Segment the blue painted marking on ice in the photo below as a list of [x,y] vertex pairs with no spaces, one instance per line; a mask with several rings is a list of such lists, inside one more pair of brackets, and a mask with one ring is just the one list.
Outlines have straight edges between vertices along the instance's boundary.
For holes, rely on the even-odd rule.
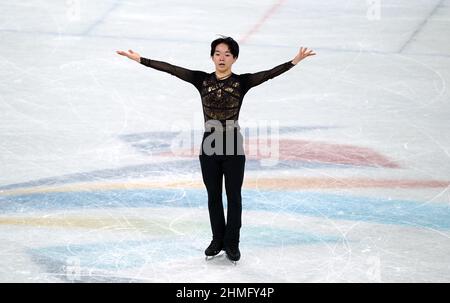
[[[187,245],[183,245],[181,240],[174,241],[171,237],[171,241],[165,240],[141,241],[104,242],[84,244],[68,244],[68,245],[31,249],[27,251],[37,259],[49,259],[55,262],[63,264],[68,262],[72,258],[77,258],[81,267],[109,270],[120,270],[132,267],[140,267],[146,263],[159,262],[167,260],[175,253],[185,257],[199,253]],[[173,254],[167,254],[168,250]]]
[[96,27],[105,21],[106,18],[115,10],[121,5],[121,2],[119,1],[114,1],[106,11],[98,18],[91,24],[90,23],[89,27],[84,30],[80,35],[83,36],[90,35]]
[[[32,249],[27,250],[38,263],[48,264],[60,264],[61,267],[68,263],[72,258],[76,258],[79,263],[80,267],[92,269],[105,270],[120,270],[141,267],[147,264],[172,260],[178,258],[185,258],[197,256],[203,253],[203,248],[194,247],[191,242],[183,238],[171,237],[167,239],[161,239],[138,241],[103,242],[84,244],[72,244]],[[337,237],[306,233],[274,227],[268,227],[255,226],[251,227],[246,227],[241,238],[241,249],[246,249],[246,247],[275,247],[295,245],[308,245],[320,243],[334,243],[341,240]]]
[[[359,221],[440,229],[450,229],[450,206],[446,205],[425,204],[412,201],[384,199],[309,192],[289,191],[242,190],[244,210],[261,210],[273,212],[282,212],[330,219]],[[91,209],[149,207],[195,207],[206,208],[207,198],[205,190],[164,189],[155,189],[151,190],[126,190],[87,192],[70,192],[37,194],[17,196],[0,196],[0,214],[71,209]]]
[[[211,41],[207,39],[201,40],[187,39],[183,37],[165,38],[160,37],[120,35],[100,34],[92,34],[92,26],[85,30],[87,34],[81,33],[72,33],[60,31],[50,31],[28,30],[9,28],[0,28],[0,33],[8,33],[30,35],[42,35],[60,37],[67,37],[82,38],[87,37],[97,39],[108,39],[124,41],[143,41],[155,43],[169,43],[178,45],[183,44],[191,44],[189,45],[199,44],[203,46],[208,45]],[[380,55],[395,55],[404,51],[404,45],[400,49],[395,51],[389,50],[386,51],[377,49],[359,48],[344,48],[346,47],[336,48],[323,46],[314,47],[314,50],[322,53],[326,52],[335,53],[375,54]],[[247,47],[268,48],[295,49],[297,45],[284,44],[252,43],[246,43]],[[412,52],[406,54],[409,56],[419,56],[441,58],[450,58],[450,55],[446,53],[426,53]],[[412,38],[409,38],[410,40],[416,35],[414,31]],[[403,44],[407,45],[408,41]]]
[[399,48],[398,53],[403,53],[406,48],[412,43],[417,35],[422,31],[425,26],[436,12],[437,12],[439,8],[443,7],[442,3],[443,5],[444,0],[440,0],[432,9],[430,12],[411,34],[409,38],[405,41],[403,45]]

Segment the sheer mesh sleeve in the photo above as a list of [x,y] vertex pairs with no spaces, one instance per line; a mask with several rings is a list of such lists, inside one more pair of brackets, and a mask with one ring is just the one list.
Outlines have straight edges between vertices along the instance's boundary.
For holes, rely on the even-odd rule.
[[144,65],[155,69],[161,71],[168,73],[179,78],[180,79],[188,82],[199,88],[204,77],[205,77],[206,73],[201,71],[195,71],[191,70],[164,62],[141,57],[140,63]]
[[242,74],[241,76],[245,86],[246,90],[248,90],[251,88],[261,84],[262,83],[268,80],[278,76],[292,68],[294,66],[296,66],[290,61],[288,61],[273,68],[269,70],[259,72],[251,74]]

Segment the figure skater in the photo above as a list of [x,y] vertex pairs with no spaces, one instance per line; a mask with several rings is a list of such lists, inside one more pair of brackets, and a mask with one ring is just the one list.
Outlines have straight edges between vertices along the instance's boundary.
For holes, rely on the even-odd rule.
[[[117,51],[117,53],[144,65],[173,75],[194,85],[200,93],[202,103],[205,126],[199,157],[203,180],[208,194],[208,206],[212,235],[212,241],[205,251],[206,258],[216,256],[220,251],[225,250],[227,256],[235,265],[241,256],[239,247],[242,207],[241,188],[243,183],[245,163],[246,160],[243,147],[243,139],[238,122],[239,114],[244,96],[250,89],[289,70],[305,58],[315,55],[313,51],[302,47],[293,59],[279,65],[269,70],[254,73],[236,74],[232,73],[232,67],[238,58],[239,52],[239,45],[232,37],[221,37],[211,42],[210,56],[215,66],[215,71],[211,73],[183,68],[164,62],[142,57],[135,51]],[[225,181],[225,187],[227,199],[227,216],[225,221],[224,209],[222,199],[222,191],[223,177]]]

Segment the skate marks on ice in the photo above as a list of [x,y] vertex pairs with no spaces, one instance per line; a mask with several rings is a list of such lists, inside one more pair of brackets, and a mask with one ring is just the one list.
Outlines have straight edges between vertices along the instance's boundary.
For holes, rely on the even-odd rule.
[[[45,211],[32,213],[27,216],[20,214],[13,215],[9,221],[2,218],[2,230],[1,237],[8,240],[10,247],[23,246],[22,252],[9,259],[15,268],[26,267],[32,269],[23,279],[36,279],[42,281],[60,280],[65,281],[96,282],[111,282],[170,281],[172,271],[178,271],[176,264],[182,263],[184,267],[203,268],[203,248],[209,241],[209,229],[206,210],[168,208],[122,209]],[[268,228],[253,225],[247,228],[243,237],[245,253],[258,250],[261,246],[269,249],[283,245],[288,246],[309,245],[313,243],[334,242],[338,241],[337,237],[323,237],[315,233],[307,234],[299,232],[295,229],[283,227],[271,227],[271,234],[264,234]],[[232,265],[223,253],[209,265]],[[0,278],[6,281],[10,274],[3,271]],[[29,261],[16,261],[21,254]],[[189,277],[180,275],[179,279],[189,280]],[[265,239],[260,239],[261,234]]]
[[[53,279],[89,281],[173,281],[169,275],[160,275],[167,268],[186,268],[197,272],[191,279],[200,278],[200,270],[215,270],[210,266],[229,266],[230,262],[224,256],[205,264],[203,251],[209,240],[209,228],[207,220],[206,196],[203,190],[167,190],[154,190],[47,193],[17,196],[4,196],[0,197],[2,238],[16,242],[22,239],[26,248],[24,252],[34,265],[41,267],[41,271],[30,272],[30,276]],[[355,258],[347,256],[351,250],[359,246],[362,238],[369,243],[360,249],[361,253],[377,250],[381,243],[374,246],[373,239],[383,242],[389,233],[396,230],[409,229],[417,235],[429,229],[430,248],[439,242],[446,247],[450,220],[448,208],[441,205],[423,204],[412,201],[392,200],[308,192],[264,191],[243,190],[245,203],[244,218],[247,222],[243,228],[241,252],[243,256],[238,264],[245,269],[241,279],[254,270],[259,271],[266,262],[280,265],[290,275],[284,280],[281,272],[270,275],[272,280],[294,281],[306,278],[301,274],[295,275],[288,267],[294,267],[300,270],[306,266],[313,278],[315,273],[308,262],[310,258],[306,255],[296,261],[294,256],[308,251],[329,254],[331,258],[351,258],[347,261],[362,267]],[[358,234],[358,228],[375,225],[374,231],[388,230],[383,237],[376,235]],[[191,278],[180,274],[172,278],[178,281],[186,281]],[[322,264],[322,271],[326,272],[328,264],[326,260],[314,260]],[[351,226],[346,232],[341,227],[339,222],[346,222]],[[349,234],[348,230],[356,232],[355,236]],[[218,273],[214,278],[222,277]]]
[[[188,181],[158,182],[158,177],[175,176],[197,171],[198,160],[184,159],[171,161],[172,156],[166,153],[167,161],[126,167],[119,169],[103,170],[67,175],[4,186],[0,195],[0,225],[5,228],[1,238],[8,239],[13,233],[17,238],[9,240],[25,247],[22,251],[25,260],[29,260],[31,268],[41,268],[21,277],[42,280],[59,279],[63,281],[109,282],[116,281],[202,281],[205,272],[213,272],[212,280],[220,281],[233,266],[224,254],[209,262],[204,261],[203,250],[210,239],[207,221],[206,194],[201,183]],[[360,180],[292,177],[287,180],[276,175],[270,179],[248,179],[243,191],[244,215],[262,211],[267,213],[255,217],[260,221],[243,227],[241,252],[243,257],[238,263],[237,281],[261,281],[261,271],[266,271],[267,281],[309,281],[325,277],[330,281],[352,280],[364,282],[365,253],[375,261],[393,259],[383,255],[385,250],[402,254],[395,245],[372,244],[381,239],[379,234],[368,240],[360,233],[353,237],[336,226],[346,221],[356,231],[363,226],[377,226],[378,230],[386,229],[386,234],[407,229],[416,234],[429,230],[430,248],[440,242],[446,248],[450,220],[448,206],[437,203],[427,203],[418,199],[397,199],[342,193],[343,188],[370,188],[397,189],[445,188],[449,182],[430,180]],[[336,170],[358,170],[366,167],[383,170],[396,170],[399,166],[387,157],[356,157],[361,148],[342,148],[344,157],[324,158],[317,151],[330,145],[302,144],[298,139],[291,149],[282,149],[281,155],[285,157],[274,169],[291,172],[301,169],[313,170],[327,167]],[[408,276],[402,272],[412,269],[397,259],[401,271],[396,275],[389,267],[384,270],[400,281]],[[248,170],[271,170],[275,167],[260,166],[259,159],[249,159]],[[152,151],[158,151],[160,156],[167,152],[167,141],[162,140]],[[348,271],[348,264],[360,269],[358,274]],[[181,267],[188,270],[190,275],[177,274]],[[196,220],[188,220],[190,212],[197,212]],[[285,226],[281,223],[290,221],[299,223],[294,226]],[[355,248],[359,249],[360,255],[350,254]],[[298,148],[302,146],[316,147],[311,150]],[[442,276],[442,270],[437,268],[433,271]],[[322,189],[338,190],[338,193],[327,192]],[[369,242],[361,247],[360,239]],[[314,260],[309,254],[322,256]],[[311,227],[303,223],[313,220]],[[40,241],[35,237],[38,232],[42,237]],[[3,273],[4,280],[11,275]],[[150,180],[143,178],[149,176],[156,178]],[[366,155],[375,153],[366,150]],[[20,244],[17,239],[26,239]]]
[[[449,206],[444,204],[426,203],[404,199],[379,198],[360,195],[336,194],[323,192],[286,190],[282,191],[270,189],[265,190],[261,189],[244,189],[242,193],[246,210],[261,210],[319,217],[333,218],[339,220],[364,221],[385,224],[416,226],[427,228],[450,229],[450,215]],[[36,214],[58,211],[65,211],[81,209],[110,211],[121,208],[137,209],[141,208],[170,207],[190,209],[205,208],[206,194],[203,189],[166,188],[164,189],[144,189],[84,191],[53,192],[18,195],[0,195],[0,212],[2,216],[0,223],[5,224],[22,224],[19,220],[6,216],[12,214]],[[96,224],[95,218],[78,219],[85,224]],[[41,219],[35,218],[35,225],[44,224]],[[33,219],[29,218],[27,224],[33,225]]]

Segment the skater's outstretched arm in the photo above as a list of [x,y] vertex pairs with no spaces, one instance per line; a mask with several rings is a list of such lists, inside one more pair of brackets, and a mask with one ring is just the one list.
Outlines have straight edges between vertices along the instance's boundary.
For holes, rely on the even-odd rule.
[[161,71],[166,72],[175,76],[183,80],[193,84],[197,87],[202,79],[204,72],[191,70],[181,67],[170,64],[166,62],[159,61],[146,58],[140,56],[139,53],[129,50],[129,52],[121,51],[117,51],[118,54],[124,56],[128,57],[128,58],[144,65],[155,69]]
[[307,57],[311,56],[316,55],[313,51],[306,48],[301,47],[298,53],[293,60],[286,62],[275,67],[269,70],[259,72],[251,74],[244,74],[242,75],[245,82],[247,90],[264,82],[277,76],[278,76],[287,71],[297,64],[302,60]]

